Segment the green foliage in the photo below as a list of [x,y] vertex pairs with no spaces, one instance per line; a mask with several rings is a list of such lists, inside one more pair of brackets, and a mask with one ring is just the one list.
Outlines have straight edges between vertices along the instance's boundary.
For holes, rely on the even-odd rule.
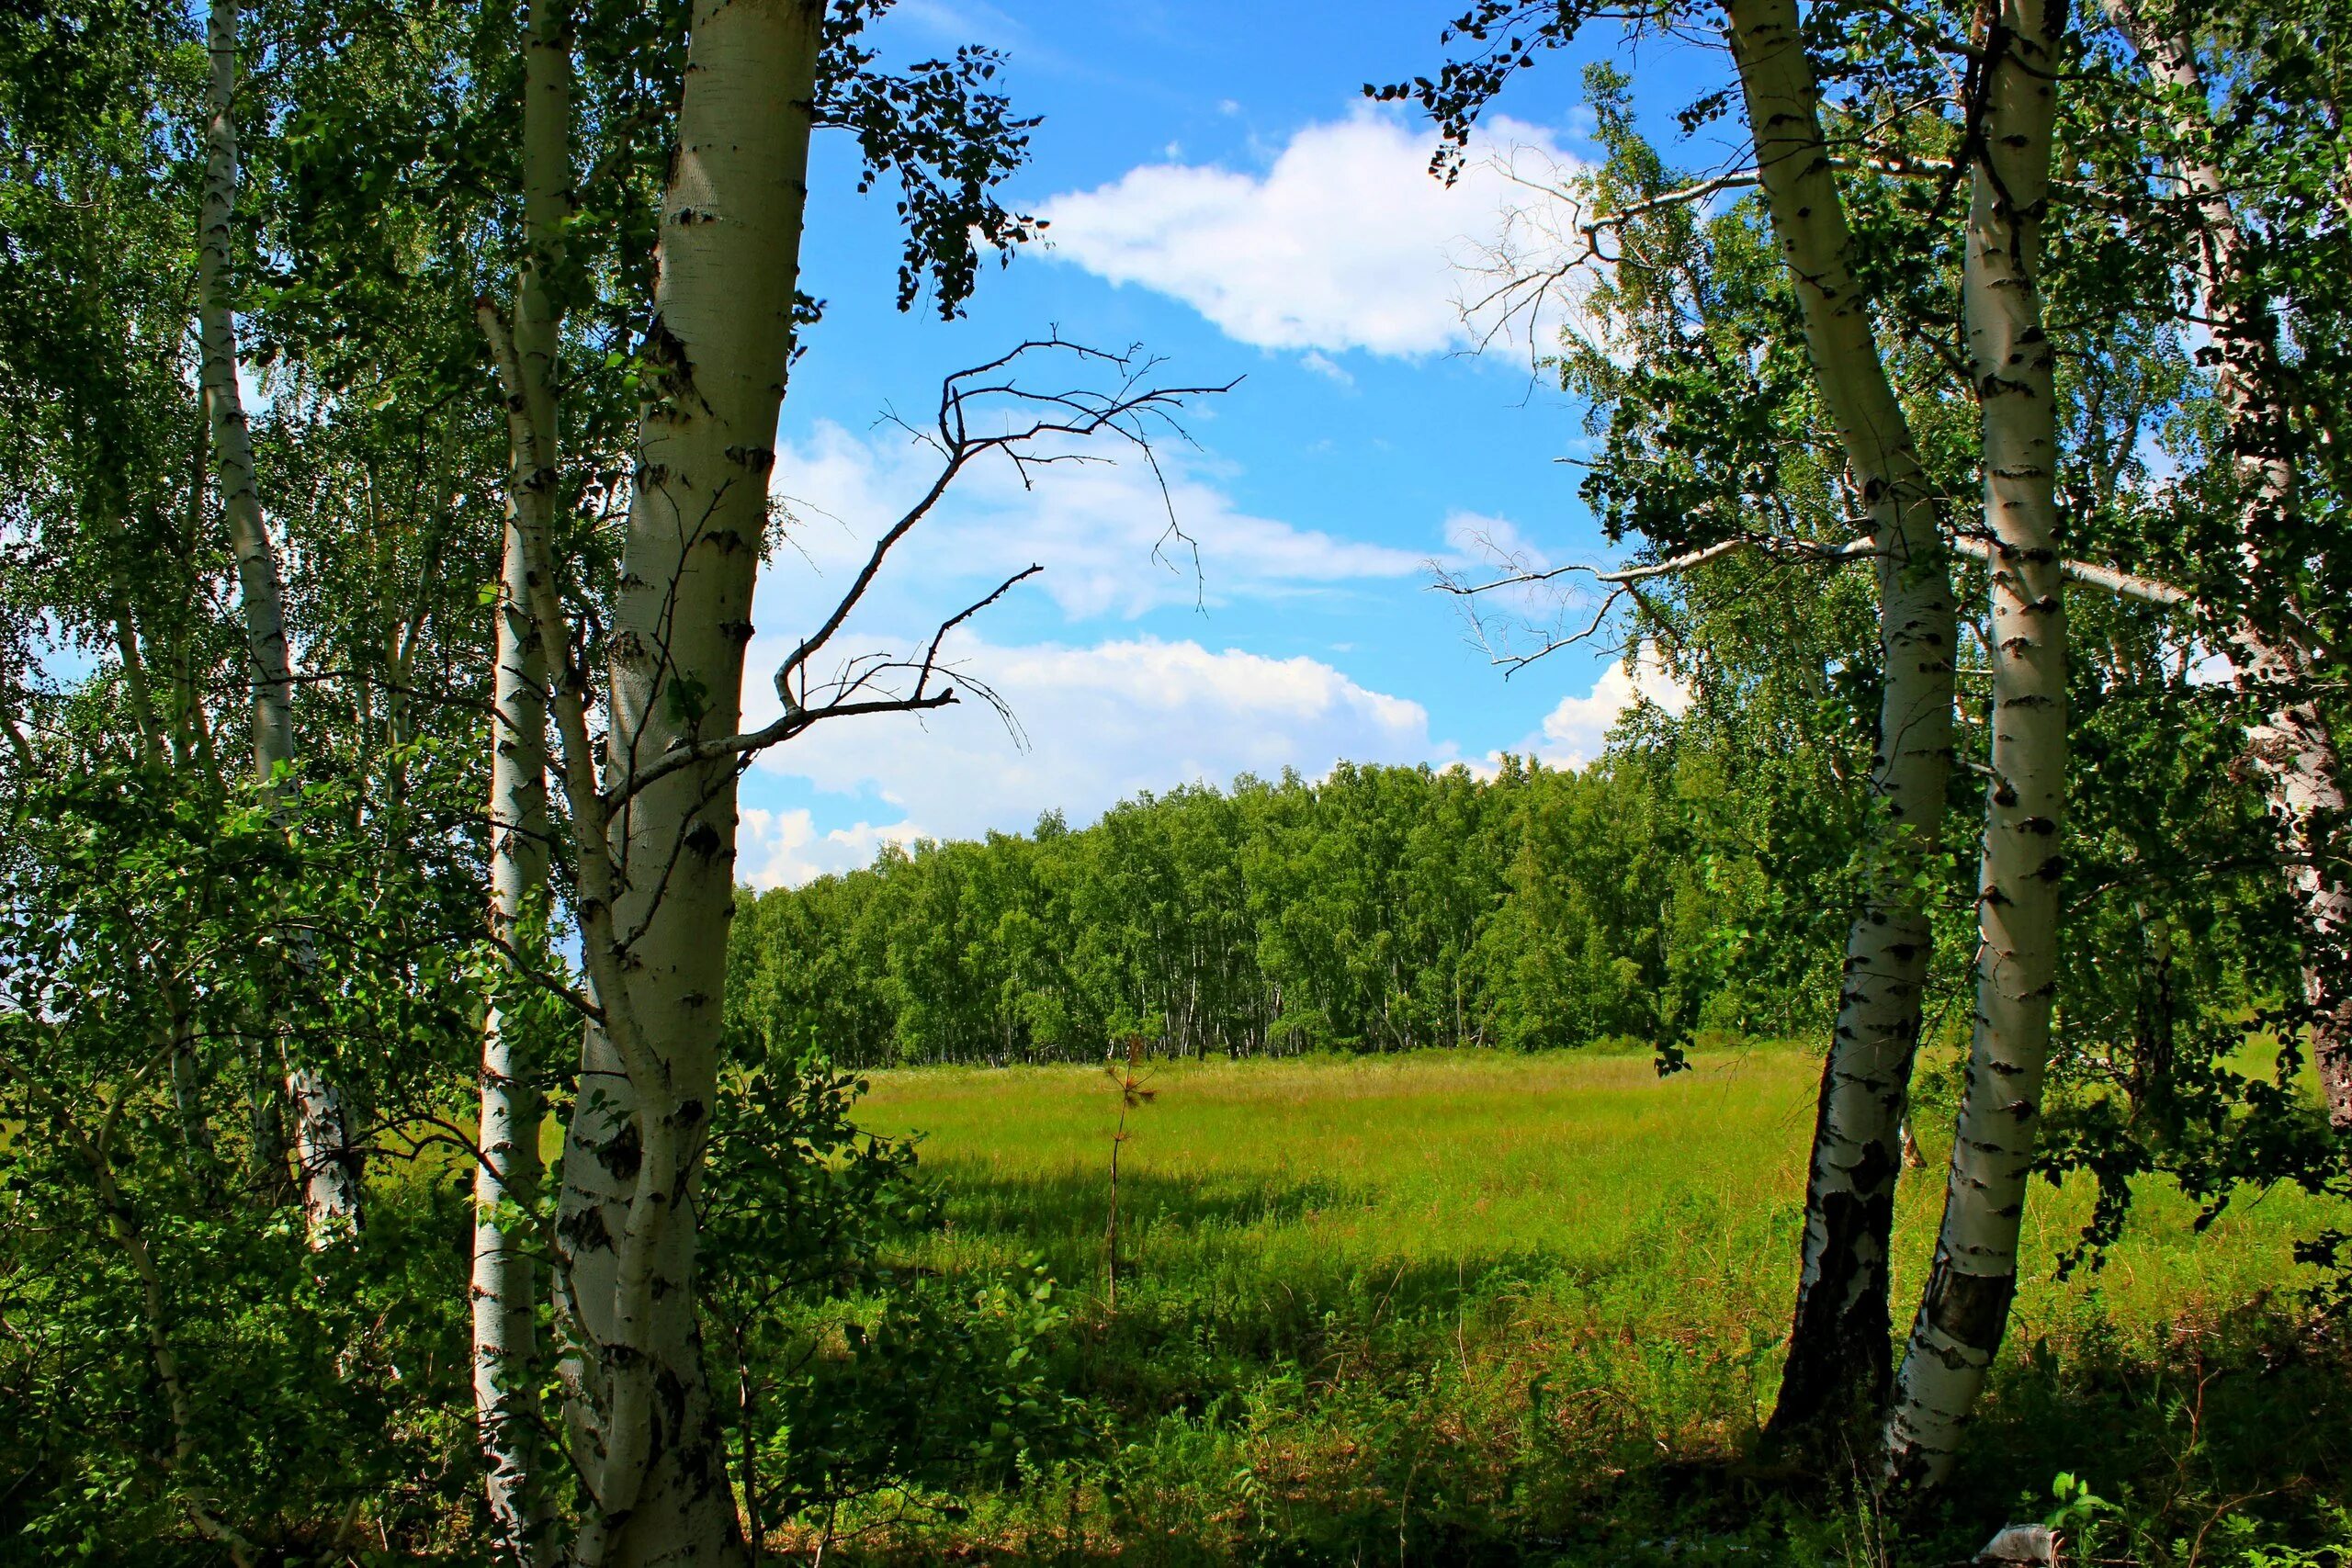
[[1683,753],[1628,757],[1571,773],[1510,759],[1491,781],[1453,770],[1340,766],[1324,782],[1239,780],[1229,793],[1199,786],[1125,803],[1078,832],[1051,818],[1034,835],[884,851],[872,869],[741,900],[731,940],[730,1021],[744,1034],[774,1043],[815,1038],[842,1062],[1093,1059],[1136,1031],[1178,1055],[1407,1050],[1434,1044],[1561,1045],[1615,1036],[1680,1037],[1700,1027],[1787,1021],[1813,1004],[1782,976],[1756,977],[1766,943],[1725,944],[1725,927],[1770,928],[1771,875],[1736,826],[1755,812],[1695,745]]
[[0,1540],[54,1553],[183,1539],[200,1512],[258,1541],[326,1551],[368,1505],[383,1529],[442,1540],[469,1506],[465,1259],[447,1244],[467,1217],[462,1191],[436,1181],[383,1183],[363,1240],[312,1252],[288,1190],[274,1123],[253,1116],[293,1064],[330,1066],[394,1147],[439,1094],[468,1021],[450,932],[472,924],[464,873],[415,840],[415,819],[384,812],[355,827],[346,791],[313,784],[265,801],[250,791],[218,797],[135,767],[98,759],[27,789],[0,870],[0,1398],[16,1415],[0,1437],[11,1485],[0,1516]]
[[842,1507],[881,1496],[948,1508],[973,1486],[1003,1485],[1067,1438],[1074,1403],[1046,1381],[1044,1354],[1065,1325],[1051,1275],[1036,1262],[976,1277],[943,1278],[899,1261],[938,1231],[944,1218],[937,1192],[916,1176],[913,1141],[863,1134],[851,1118],[865,1082],[834,1071],[820,1054],[768,1051],[729,1067],[715,1117],[702,1204],[706,1340],[730,1400],[727,1439],[749,1532],[757,1540],[795,1517],[831,1519]]
[[[204,1561],[201,1517],[268,1551],[329,1558],[368,1539],[465,1561],[481,1539],[467,1302],[473,1168],[447,1134],[467,1125],[477,996],[494,997],[524,1053],[548,1078],[578,1033],[574,1014],[474,942],[476,862],[436,853],[425,803],[444,773],[413,758],[411,811],[355,814],[348,790],[325,784],[215,796],[116,760],[29,788],[0,863],[0,1562],[148,1551]],[[1080,1413],[1046,1372],[1067,1325],[1051,1275],[1035,1261],[945,1278],[907,1261],[941,1226],[938,1195],[917,1176],[911,1142],[863,1134],[853,1119],[863,1083],[803,1053],[737,1053],[716,1109],[702,1193],[706,1343],[729,1391],[729,1449],[751,1517],[776,1527],[887,1494],[936,1510],[976,1485],[1001,1485],[1069,1445]],[[309,1247],[274,1119],[253,1117],[294,1062],[329,1066],[364,1112],[366,1227],[320,1252]]]

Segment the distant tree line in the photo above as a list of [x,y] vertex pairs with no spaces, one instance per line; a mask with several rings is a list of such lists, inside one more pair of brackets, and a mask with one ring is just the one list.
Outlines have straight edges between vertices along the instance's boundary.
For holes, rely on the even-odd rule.
[[1091,1059],[1137,1032],[1175,1055],[1399,1051],[1436,1046],[1563,1047],[1611,1037],[1676,1041],[1699,1029],[1790,1031],[1820,1009],[1821,978],[1745,964],[1739,940],[1775,903],[1756,846],[1733,843],[1740,803],[1711,760],[1666,747],[1570,772],[1510,758],[1491,778],[1453,768],[1340,765],[1324,780],[1238,778],[1228,791],[1204,784],[1128,800],[1080,830],[1048,813],[1032,834],[885,848],[872,867],[740,899],[730,967],[729,1021],[772,1045],[815,1041],[846,1065]]

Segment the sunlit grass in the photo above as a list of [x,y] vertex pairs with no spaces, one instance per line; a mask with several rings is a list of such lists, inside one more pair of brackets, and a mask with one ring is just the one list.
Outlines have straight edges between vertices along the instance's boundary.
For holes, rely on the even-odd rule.
[[[1164,1558],[1170,1533],[1216,1557],[1268,1529],[1343,1555],[1375,1531],[1392,1559],[1400,1542],[1483,1540],[1501,1519],[1519,1542],[1575,1525],[1611,1539],[1643,1529],[1621,1500],[1661,1467],[1727,1463],[1748,1452],[1773,1391],[1790,1300],[1818,1056],[1790,1047],[1701,1051],[1689,1071],[1661,1080],[1646,1054],[1470,1055],[1159,1065],[1121,1155],[1122,1281],[1115,1318],[1102,1301],[1108,1163],[1119,1091],[1099,1068],[930,1069],[875,1074],[862,1119],[876,1131],[922,1134],[923,1165],[946,1190],[951,1226],[920,1261],[948,1269],[986,1269],[1040,1254],[1080,1299],[1086,1329],[1072,1378],[1119,1413],[1117,1506],[1088,1494],[1126,1553],[1139,1527]],[[2297,1192],[2246,1198],[2199,1235],[2193,1205],[2167,1190],[2146,1193],[2103,1269],[2058,1274],[2091,1205],[2087,1182],[2030,1193],[2024,1276],[1966,1495],[1994,1508],[2070,1467],[2129,1494],[2180,1447],[2177,1367],[2192,1382],[2251,1303],[2285,1302],[2308,1271],[2292,1261],[2292,1241],[2346,1216]],[[1949,1129],[1920,1125],[1929,1165],[1904,1176],[1898,1213],[1897,1313],[1906,1315],[1933,1247]],[[2193,1414],[2198,1485],[2233,1483],[2262,1405],[2233,1415],[2226,1397]],[[1037,1505],[1008,1496],[993,1517],[1006,1529]]]
[[[1626,1270],[1670,1278],[1674,1295],[1778,1314],[1785,1308],[1813,1113],[1818,1058],[1793,1048],[1758,1046],[1698,1054],[1690,1071],[1661,1079],[1645,1054],[1438,1055],[1278,1062],[1160,1063],[1123,1152],[1127,1266],[1145,1278],[1227,1266],[1238,1250],[1264,1276],[1524,1258],[1582,1276]],[[1072,1283],[1100,1273],[1116,1089],[1098,1068],[924,1069],[875,1074],[862,1120],[877,1131],[921,1133],[922,1161],[952,1194],[953,1258],[973,1264],[1042,1249]],[[2146,1193],[2104,1270],[2054,1277],[2089,1213],[2087,1181],[2060,1190],[2038,1184],[2029,1197],[2018,1319],[2027,1325],[2099,1305],[2120,1324],[2156,1325],[2194,1301],[2213,1304],[2297,1281],[2290,1243],[2327,1222],[2332,1208],[2294,1191],[2245,1196],[2200,1235],[2192,1205],[2165,1190]],[[1898,1217],[1898,1292],[1917,1289],[1939,1213],[1949,1128],[1920,1125],[1929,1164],[1904,1175]]]

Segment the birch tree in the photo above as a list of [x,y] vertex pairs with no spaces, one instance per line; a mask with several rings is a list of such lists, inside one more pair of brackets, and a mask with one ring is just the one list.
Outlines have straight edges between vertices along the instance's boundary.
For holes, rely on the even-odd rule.
[[[589,1032],[579,1111],[567,1138],[559,1270],[572,1349],[567,1360],[572,1439],[589,1481],[578,1556],[583,1563],[740,1561],[744,1557],[716,1437],[695,1311],[692,1187],[702,1123],[714,1095],[726,921],[732,904],[732,758],[682,770],[608,808],[598,795],[583,714],[573,695],[562,699],[567,784],[579,838],[582,942],[601,1017]],[[633,784],[648,761],[736,726],[753,574],[766,525],[768,476],[789,347],[822,20],[821,5],[738,2],[696,6],[658,258],[659,278],[646,356],[656,366],[655,398],[643,415],[613,645],[606,775]],[[541,637],[552,640],[554,562],[543,553],[525,570],[542,578]]]
[[[853,657],[830,679],[816,669],[895,548],[970,464],[994,453],[1031,466],[1062,460],[1057,445],[1108,434],[1136,440],[1182,395],[1145,386],[1140,364],[1051,341],[1027,344],[949,379],[925,441],[940,459],[939,475],[910,512],[884,531],[843,598],[774,674],[784,716],[759,730],[741,730],[741,685],[755,572],[769,538],[775,431],[802,300],[797,287],[811,133],[823,124],[854,131],[870,170],[899,169],[909,226],[900,304],[928,272],[951,311],[972,285],[977,244],[1011,244],[1027,231],[989,197],[989,186],[1019,158],[1024,127],[981,88],[994,60],[973,51],[901,79],[880,76],[855,36],[876,6],[826,7],[810,0],[721,0],[695,8],[655,251],[650,319],[636,357],[646,378],[601,692],[582,660],[548,505],[561,468],[519,333],[490,300],[478,309],[507,405],[514,469],[510,570],[548,683],[585,986],[576,1003],[589,1020],[556,1207],[554,1259],[566,1429],[583,1498],[572,1558],[583,1563],[741,1561],[745,1556],[703,1361],[695,1292],[695,1198],[716,1084],[733,891],[734,779],[752,756],[820,720],[855,714],[919,711],[957,700],[940,662],[948,634],[1028,572],[946,621],[919,657]],[[1110,373],[1110,389],[1023,390],[1022,369],[1041,355]],[[533,99],[534,135],[560,139],[546,123],[555,95]],[[526,271],[514,319],[530,310]]]
[[1865,902],[1847,941],[1844,984],[1817,1103],[1794,1323],[1773,1425],[1782,1430],[1870,1416],[1885,1398],[1893,1207],[1931,946],[1927,874],[1939,843],[1951,759],[1955,611],[1936,496],[1878,351],[1866,297],[1847,259],[1852,243],[1816,107],[1819,95],[1792,0],[1731,0],[1726,28],[1745,100],[1759,182],[1789,266],[1823,397],[1845,442],[1852,487],[1867,508],[1879,584],[1882,695],[1871,786],[1885,814],[1874,829]]
[[1944,1478],[2007,1322],[2056,983],[2061,863],[2059,836],[2066,793],[2066,656],[2055,483],[2059,452],[2053,351],[2043,329],[2039,281],[2060,72],[2067,50],[2065,0],[2005,0],[1986,32],[1978,66],[1981,99],[1972,105],[1973,194],[1965,241],[1962,308],[1982,414],[1984,517],[1991,564],[1991,752],[1978,899],[1980,931],[1974,1028],[1934,1262],[1899,1372],[1884,1439],[1889,1475],[1932,1483]]
[[[247,650],[255,776],[266,788],[278,789],[297,756],[292,711],[293,681],[282,574],[263,513],[243,401],[230,277],[233,224],[239,180],[237,119],[239,0],[210,0],[207,39],[211,72],[198,255],[198,303],[202,355],[202,394],[209,418],[220,505],[236,563]],[[361,1222],[359,1161],[344,1093],[329,1074],[309,1061],[288,1061],[284,1067],[287,1095],[292,1108],[305,1221],[316,1244],[356,1230]]]
[[2342,762],[2328,716],[2312,691],[2313,651],[2294,629],[2311,625],[2288,545],[2300,505],[2294,426],[2274,303],[2246,262],[2248,241],[2231,198],[2231,183],[2214,157],[2207,86],[2192,39],[2147,4],[2107,0],[2106,12],[2130,40],[2170,118],[2171,170],[2193,212],[2191,260],[2199,303],[2217,359],[2213,391],[2227,424],[2227,443],[2236,490],[2237,557],[2247,581],[2288,600],[2264,614],[2228,617],[2222,628],[2238,684],[2267,709],[2247,736],[2247,752],[2278,826],[2312,953],[2303,970],[2307,1028],[2335,1130],[2352,1133],[2352,982],[2345,972],[2344,949],[2352,940],[2352,887],[2335,836],[2347,818]]
[[[899,546],[973,464],[997,455],[1028,471],[1072,457],[1098,437],[1142,445],[1198,388],[1159,388],[1142,379],[1146,365],[1051,340],[1031,343],[949,378],[923,442],[940,459],[937,472],[909,511],[885,528],[842,598],[773,673],[784,713],[759,729],[738,731],[744,621],[759,546],[751,538],[708,547],[713,520],[764,525],[766,451],[748,452],[709,426],[729,407],[774,420],[790,335],[782,326],[766,341],[779,357],[767,380],[736,351],[692,349],[729,321],[718,302],[743,303],[743,289],[680,298],[663,288],[668,395],[694,388],[691,415],[650,405],[641,426],[642,450],[664,457],[671,500],[713,495],[697,519],[655,510],[639,524],[652,541],[622,567],[651,559],[672,574],[666,595],[630,584],[616,626],[610,690],[637,693],[597,755],[586,722],[589,681],[574,652],[552,550],[528,508],[515,513],[560,750],[556,771],[573,828],[575,904],[588,987],[574,1003],[589,1020],[555,1225],[557,1303],[564,1326],[565,1421],[585,1494],[574,1557],[588,1563],[740,1559],[745,1551],[728,1484],[693,1303],[697,1182],[724,1008],[733,816],[714,816],[751,759],[824,721],[930,710],[960,700],[942,656],[956,629],[1040,569],[1027,568],[942,623],[925,646],[903,657],[855,655],[830,681],[812,674]],[[697,169],[683,158],[666,212],[739,212],[735,198],[768,189],[779,170],[738,161],[762,145],[739,130],[720,157]],[[524,375],[498,312],[481,309],[517,436],[539,471],[545,458],[522,412]],[[1027,388],[1023,371],[1053,357],[1107,373],[1108,387]],[[724,713],[696,707],[649,680],[649,664],[668,683],[702,671],[723,686]],[[678,249],[666,231],[663,276],[723,284],[728,248],[695,254],[703,271],[666,265]],[[700,629],[701,663],[685,663],[682,604],[718,618]],[[729,62],[748,68],[793,60],[802,34],[787,31],[743,41],[781,43],[783,52]],[[766,149],[796,173],[806,155],[805,127]],[[696,600],[685,592],[695,572],[708,572],[737,597]],[[679,899],[697,870],[718,910]],[[773,261],[735,238],[736,261]],[[681,131],[716,134],[689,118]],[[680,927],[681,908],[707,923]],[[968,676],[959,686],[995,699]]]
[[[548,668],[535,615],[528,540],[552,538],[559,451],[556,387],[561,315],[547,274],[557,265],[571,183],[570,17],[562,0],[535,0],[529,10],[524,52],[522,121],[523,234],[511,327],[516,386],[510,412],[508,507],[494,618],[493,714],[490,763],[490,935],[494,944],[541,963],[550,902],[546,692]],[[475,1399],[492,1517],[501,1547],[526,1566],[549,1560],[552,1521],[543,1469],[536,1325],[541,1281],[528,1221],[537,1203],[544,1100],[534,1067],[495,991],[483,1017],[472,1282]]]
[[[1781,1434],[1876,1419],[1889,1384],[1889,1258],[1909,1087],[1933,945],[1927,902],[1940,841],[1952,750],[1956,618],[1940,502],[1881,352],[1819,107],[1821,93],[1792,0],[1729,0],[1720,17],[1746,111],[1752,166],[1669,190],[1617,193],[1613,202],[1575,191],[1588,246],[1550,273],[1505,280],[1502,290],[1543,290],[1571,267],[1611,265],[1599,238],[1666,208],[1702,204],[1743,185],[1760,187],[1798,308],[1818,394],[1844,453],[1846,487],[1869,531],[1848,547],[1827,549],[1749,520],[1726,537],[1659,540],[1663,560],[1598,578],[1610,590],[1586,628],[1509,660],[1515,665],[1600,629],[1608,611],[1640,581],[1693,570],[1735,550],[1764,549],[1830,560],[1869,558],[1877,575],[1880,697],[1869,792],[1875,810],[1861,869],[1862,897],[1847,933],[1842,984],[1816,1106],[1794,1321],[1773,1427]],[[1552,47],[1575,35],[1581,7],[1523,7],[1497,0],[1465,17],[1456,34],[1480,51],[1413,91],[1458,143],[1487,98],[1531,57],[1522,37]],[[1556,574],[1512,572],[1458,592],[1516,587]],[[1669,27],[1683,15],[1676,6],[1656,18]]]

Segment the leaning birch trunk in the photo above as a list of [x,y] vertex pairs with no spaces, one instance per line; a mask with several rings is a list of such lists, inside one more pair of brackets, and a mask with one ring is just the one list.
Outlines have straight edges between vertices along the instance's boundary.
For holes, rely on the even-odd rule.
[[[277,787],[280,770],[296,757],[291,716],[292,679],[278,562],[263,517],[241,389],[233,315],[228,296],[229,246],[239,175],[234,112],[237,74],[238,0],[210,0],[208,36],[211,70],[206,173],[200,211],[198,287],[203,399],[208,412],[221,505],[238,571],[251,684],[255,774],[266,789]],[[292,1106],[307,1230],[314,1247],[357,1229],[361,1218],[358,1162],[342,1090],[329,1077],[308,1064],[288,1064],[285,1085]]]
[[578,1104],[567,1137],[560,1233],[565,1308],[581,1351],[567,1366],[568,1420],[594,1495],[577,1554],[586,1563],[746,1562],[701,1352],[695,1314],[694,1187],[715,1087],[736,828],[732,759],[675,772],[639,793],[630,779],[673,746],[731,733],[736,727],[753,581],[767,518],[769,474],[791,333],[822,6],[818,0],[696,0],[673,173],[665,194],[654,314],[645,345],[655,392],[644,410],[613,638],[607,787],[622,800],[608,840],[617,868],[611,909],[598,915],[616,943],[596,981],[607,1024],[586,1032]]
[[[495,625],[494,709],[491,764],[491,936],[523,964],[543,959],[549,863],[546,672],[531,589],[527,538],[551,536],[557,495],[558,423],[553,383],[560,321],[547,282],[569,204],[571,72],[567,15],[560,0],[532,0],[526,42],[523,118],[524,253],[517,274],[512,338],[522,406],[509,413],[526,423],[526,439],[510,438],[509,513]],[[543,1097],[533,1067],[494,999],[483,1022],[472,1294],[475,1412],[493,1529],[501,1551],[523,1568],[535,1568],[551,1559],[535,1324],[538,1287],[530,1220],[539,1190]]]
[[1963,305],[1981,411],[1984,524],[1991,536],[1991,766],[1980,874],[1976,1016],[1934,1262],[1902,1364],[1885,1435],[1888,1476],[1929,1484],[1944,1480],[2004,1331],[2017,1276],[2017,1248],[2046,1060],[2057,964],[2062,823],[2067,756],[2064,626],[2054,482],[2059,443],[2051,348],[2042,327],[2037,276],[2048,187],[2065,0],[2003,0],[1992,38],[2008,42],[1989,66],[1964,258]]
[[1883,693],[1871,789],[1883,810],[1873,833],[1865,902],[1849,931],[1839,1007],[1818,1099],[1794,1322],[1772,1429],[1779,1435],[1877,1420],[1891,1372],[1889,1252],[1909,1080],[1917,1043],[1931,941],[1921,876],[1939,841],[1951,754],[1955,616],[1951,575],[1933,493],[1875,344],[1867,302],[1849,265],[1850,236],[1817,115],[1818,86],[1801,39],[1794,0],[1731,0],[1726,7],[1733,54],[1744,91],[1763,190],[1801,308],[1818,384],[1844,445],[1852,480],[1870,513],[1878,574]]
[[[2248,735],[2248,755],[2261,779],[2270,813],[2281,829],[2312,952],[2302,971],[2312,1044],[2335,1130],[2352,1133],[2352,976],[2347,976],[2346,942],[2352,942],[2352,890],[2335,836],[2347,820],[2341,758],[2324,712],[2310,697],[2310,657],[2292,638],[2247,622],[2231,629],[2228,637],[2240,687],[2272,697],[2275,705]],[[2175,173],[2198,212],[2197,275],[2205,315],[2219,360],[2214,391],[2227,420],[2237,484],[2240,558],[2254,583],[2291,581],[2267,555],[2299,506],[2276,330],[2267,301],[2247,287],[2244,241],[2221,168],[2195,152],[2211,136],[2205,118],[2185,110],[2173,129],[2181,152]],[[2154,80],[2182,102],[2204,106],[2207,93],[2191,41],[2156,28],[2127,0],[2109,0],[2109,10],[2131,39]]]

